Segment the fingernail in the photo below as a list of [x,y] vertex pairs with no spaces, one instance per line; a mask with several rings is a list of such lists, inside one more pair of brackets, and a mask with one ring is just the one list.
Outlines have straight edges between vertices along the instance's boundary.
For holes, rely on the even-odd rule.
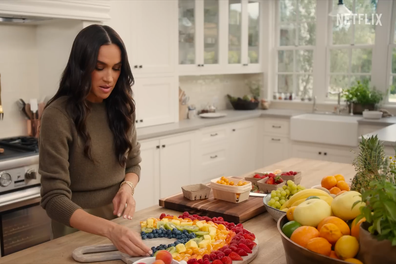
[[129,217],[127,218],[131,220],[133,218],[131,216],[127,216]]
[[120,213],[116,216],[120,217],[122,215]]
[[151,249],[149,252],[149,255],[152,255],[153,253]]
[[127,217],[126,215],[123,216],[125,220]]

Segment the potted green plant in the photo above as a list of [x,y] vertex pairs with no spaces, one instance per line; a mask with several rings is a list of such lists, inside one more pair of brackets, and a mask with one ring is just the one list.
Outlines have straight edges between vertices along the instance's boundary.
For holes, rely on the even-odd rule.
[[357,81],[355,85],[343,91],[343,96],[347,102],[349,108],[349,112],[351,111],[351,107],[353,107],[353,114],[361,114],[365,109],[372,110],[376,110],[377,104],[381,102],[383,98],[383,92],[379,91],[374,87],[370,87],[370,83],[368,79],[361,81]]
[[356,222],[363,218],[367,219],[360,227],[360,231],[359,242],[360,246],[358,258],[366,264],[382,263],[395,263],[396,257],[396,160],[395,156],[387,157],[384,153],[383,146],[376,135],[362,141],[359,146],[360,152],[355,161],[354,165],[358,172],[354,178],[351,189],[359,190],[362,194],[362,201],[366,203],[366,206],[360,208],[361,214],[357,217]]

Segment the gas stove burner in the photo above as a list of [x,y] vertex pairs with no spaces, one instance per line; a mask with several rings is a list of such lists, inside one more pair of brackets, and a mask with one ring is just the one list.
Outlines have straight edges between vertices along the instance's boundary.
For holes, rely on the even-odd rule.
[[0,160],[8,159],[13,158],[17,158],[32,155],[38,154],[38,142],[37,138],[30,137],[26,137],[22,136],[23,137],[16,137],[0,139],[0,148],[4,148],[4,153],[0,153]]

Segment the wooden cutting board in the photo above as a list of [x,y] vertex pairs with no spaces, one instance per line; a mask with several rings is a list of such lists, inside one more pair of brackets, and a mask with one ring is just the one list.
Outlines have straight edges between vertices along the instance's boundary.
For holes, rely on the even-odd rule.
[[182,193],[159,200],[159,205],[166,208],[182,212],[187,211],[191,214],[197,214],[202,216],[217,217],[223,217],[225,221],[237,223],[242,223],[266,211],[264,206],[262,197],[251,197],[247,200],[239,203],[233,203],[214,199],[212,191],[208,199],[198,200],[190,200],[184,197]]

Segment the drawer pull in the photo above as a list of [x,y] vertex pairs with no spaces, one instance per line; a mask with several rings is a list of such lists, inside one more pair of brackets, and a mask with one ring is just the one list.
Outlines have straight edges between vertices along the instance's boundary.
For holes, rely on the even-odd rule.
[[280,126],[278,126],[272,125],[272,127],[278,129],[282,127]]
[[327,154],[327,152],[324,152],[325,157]]
[[281,139],[277,139],[273,138],[270,140],[275,141],[281,141]]
[[211,159],[214,159],[218,157],[217,155],[213,155],[215,156],[210,156]]
[[318,152],[319,155],[323,154],[321,153],[323,152]]
[[217,133],[213,133],[215,134],[210,134],[210,136],[213,136],[211,137],[216,136],[219,134]]

